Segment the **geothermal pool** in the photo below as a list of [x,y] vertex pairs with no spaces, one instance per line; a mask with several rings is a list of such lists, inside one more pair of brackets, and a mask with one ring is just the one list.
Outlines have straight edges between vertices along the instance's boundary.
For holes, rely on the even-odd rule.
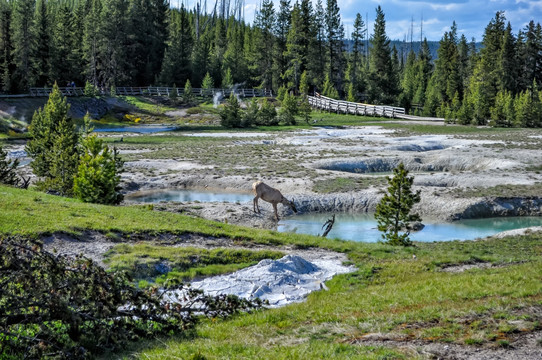
[[143,133],[153,133],[173,131],[178,128],[174,126],[150,126],[142,125],[140,126],[135,126],[113,127],[100,127],[96,126],[93,131],[96,132],[122,132]]
[[[499,218],[473,219],[462,220],[446,223],[434,221],[428,219],[423,221],[425,228],[418,232],[412,232],[409,238],[413,241],[426,242],[460,240],[470,240],[490,236],[504,231],[534,226],[542,226],[542,217],[503,217]],[[377,229],[377,224],[372,214],[350,214],[338,213],[333,227],[327,238],[332,238],[362,242],[377,242],[382,240],[381,233]],[[322,225],[331,218],[332,214],[306,214],[284,218],[279,222],[278,231],[316,235],[323,234]]]
[[154,203],[158,203],[164,201],[187,202],[219,202],[240,203],[252,201],[254,197],[254,195],[246,193],[227,193],[211,191],[197,190],[181,190],[168,189],[166,190],[143,191],[125,196],[125,200],[132,201]]

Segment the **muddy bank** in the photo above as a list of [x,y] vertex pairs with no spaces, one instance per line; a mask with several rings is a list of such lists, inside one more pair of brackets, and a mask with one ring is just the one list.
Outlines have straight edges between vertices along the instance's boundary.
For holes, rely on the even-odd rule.
[[[422,201],[413,209],[424,218],[430,218],[434,220],[447,221],[466,219],[521,216],[542,216],[542,198],[456,198],[449,196],[438,196],[430,194],[422,195]],[[241,203],[213,202],[209,203],[199,202],[188,202],[184,203],[166,202],[153,204],[154,210],[168,211],[187,214],[221,222],[257,228],[276,229],[277,225],[271,204],[259,200],[261,214],[254,213],[252,201]],[[295,202],[298,214],[317,213],[373,213],[383,194],[377,190],[369,190],[364,192],[318,195],[312,194],[308,195],[298,194],[288,197]],[[292,210],[279,204],[278,209],[279,217],[294,216]]]

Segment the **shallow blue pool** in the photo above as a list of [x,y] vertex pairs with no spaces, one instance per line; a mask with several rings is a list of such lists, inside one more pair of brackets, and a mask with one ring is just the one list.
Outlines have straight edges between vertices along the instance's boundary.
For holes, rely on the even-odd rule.
[[[490,236],[503,231],[533,226],[542,226],[542,217],[506,217],[504,218],[494,218],[462,220],[448,223],[427,220],[421,221],[426,225],[422,231],[411,233],[410,237],[412,241],[429,242],[437,241],[466,240]],[[381,233],[376,229],[377,225],[372,214],[344,214],[338,213],[332,231],[328,234],[328,238],[335,238],[363,242],[376,242],[382,240]],[[331,214],[308,214],[284,218],[279,222],[278,231],[300,233],[316,235],[323,233],[322,226],[326,221],[331,218]]]
[[124,127],[98,127],[94,128],[94,132],[122,132],[143,133],[153,133],[173,131],[178,128],[174,126],[126,126]]
[[169,189],[167,190],[157,190],[140,192],[129,195],[125,197],[126,200],[133,201],[153,203],[157,203],[163,201],[188,202],[223,202],[240,203],[252,201],[254,195],[243,193],[231,193],[197,190],[175,190]]

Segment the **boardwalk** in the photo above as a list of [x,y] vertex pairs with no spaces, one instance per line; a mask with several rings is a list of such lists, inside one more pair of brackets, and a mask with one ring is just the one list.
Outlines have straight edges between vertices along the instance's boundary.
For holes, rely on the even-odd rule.
[[[192,91],[193,95],[204,97],[214,97],[216,94],[221,93],[223,97],[229,97],[232,91],[233,91],[241,97],[267,97],[273,96],[272,90],[252,89],[211,89],[193,88]],[[174,90],[174,88],[166,87],[152,87],[120,87],[116,88],[116,94],[123,96],[162,96],[169,97]],[[84,96],[84,88],[78,87],[59,87],[60,90],[64,96]],[[34,97],[48,97],[53,88],[30,88],[29,96]],[[182,97],[185,89],[177,88],[177,97]],[[99,91],[101,95],[109,95],[109,91],[103,90]]]
[[443,118],[422,117],[405,114],[405,109],[400,107],[387,106],[383,105],[372,105],[338,100],[332,99],[318,94],[315,96],[308,96],[309,103],[312,108],[338,113],[367,116],[375,116],[395,118],[407,120],[436,121],[444,121]]

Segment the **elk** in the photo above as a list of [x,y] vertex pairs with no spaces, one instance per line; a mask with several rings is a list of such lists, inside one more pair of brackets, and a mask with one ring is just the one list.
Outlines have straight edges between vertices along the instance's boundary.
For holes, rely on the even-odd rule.
[[272,204],[277,222],[279,219],[277,211],[277,204],[281,203],[285,206],[289,206],[293,211],[297,213],[297,210],[293,201],[289,201],[282,195],[280,191],[260,181],[258,181],[253,183],[252,188],[254,192],[255,196],[253,202],[254,213],[260,213],[260,209],[258,203],[258,199],[262,198],[261,199]]

